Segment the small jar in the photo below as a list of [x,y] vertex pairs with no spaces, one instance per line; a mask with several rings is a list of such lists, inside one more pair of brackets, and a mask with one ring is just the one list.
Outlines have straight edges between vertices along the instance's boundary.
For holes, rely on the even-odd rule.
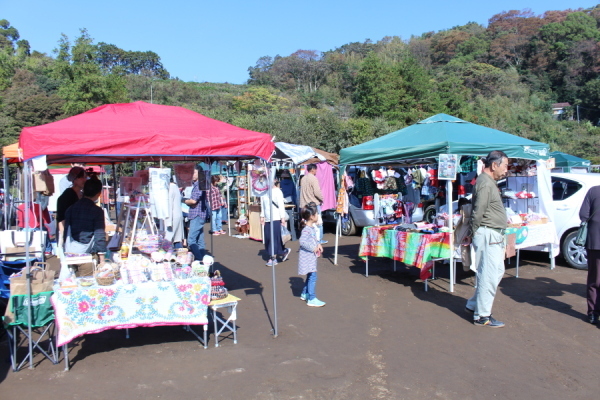
[[121,258],[122,260],[126,260],[128,259],[129,251],[129,245],[127,244],[122,244],[120,251]]

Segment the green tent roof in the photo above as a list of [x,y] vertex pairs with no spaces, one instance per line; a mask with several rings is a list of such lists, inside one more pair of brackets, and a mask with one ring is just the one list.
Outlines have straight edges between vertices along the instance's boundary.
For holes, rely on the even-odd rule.
[[588,168],[591,164],[589,160],[584,159],[562,152],[556,151],[550,153],[550,157],[555,158],[555,163],[556,167],[577,167]]
[[490,128],[474,124],[446,114],[438,114],[410,126],[356,146],[342,149],[340,153],[340,164],[346,165],[397,163],[437,158],[440,154],[450,154],[484,156],[494,150],[504,151],[509,157],[535,160],[548,158],[549,148],[546,144],[530,140]]

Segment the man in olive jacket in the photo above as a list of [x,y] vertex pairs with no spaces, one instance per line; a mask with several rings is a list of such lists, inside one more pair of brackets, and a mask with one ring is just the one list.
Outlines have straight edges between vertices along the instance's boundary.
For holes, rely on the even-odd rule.
[[484,161],[484,169],[477,179],[473,194],[473,209],[471,223],[471,235],[467,236],[464,244],[473,244],[477,266],[477,287],[474,294],[467,302],[466,311],[474,313],[474,325],[495,328],[504,327],[504,323],[493,318],[491,312],[497,288],[504,274],[504,259],[505,241],[504,236],[507,225],[507,216],[496,181],[506,177],[508,162],[508,156],[503,151],[491,151]]

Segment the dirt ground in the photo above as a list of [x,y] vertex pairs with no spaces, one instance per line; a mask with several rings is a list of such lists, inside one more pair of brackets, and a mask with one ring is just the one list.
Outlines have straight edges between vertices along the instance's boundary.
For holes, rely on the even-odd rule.
[[569,268],[558,258],[556,270],[550,270],[544,254],[523,252],[519,278],[515,277],[514,263],[508,266],[494,305],[494,316],[507,324],[502,330],[472,326],[471,315],[464,312],[465,299],[472,294],[473,274],[460,272],[454,294],[448,292],[447,266],[436,269],[441,277],[433,281],[426,293],[415,268],[401,268],[393,272],[391,259],[370,259],[370,277],[364,277],[364,263],[357,258],[359,237],[341,237],[338,265],[333,265],[334,235],[329,233],[324,258],[319,263],[318,297],[328,303],[324,308],[309,308],[299,298],[303,280],[297,274],[297,242],[291,242],[291,259],[276,266],[278,338],[273,337],[274,316],[272,270],[264,265],[261,243],[224,236],[214,237],[214,254],[229,291],[242,299],[238,307],[238,344],[225,337],[217,349],[210,329],[209,349],[204,349],[194,337],[180,327],[137,328],[131,331],[131,338],[126,340],[124,331],[114,330],[78,338],[70,346],[71,370],[65,373],[63,365],[39,359],[35,369],[25,369],[15,373],[10,370],[6,341],[0,344],[0,399],[5,400],[30,398],[57,399],[258,399],[589,399],[598,397],[600,360],[596,353],[600,330],[584,321],[586,272]]

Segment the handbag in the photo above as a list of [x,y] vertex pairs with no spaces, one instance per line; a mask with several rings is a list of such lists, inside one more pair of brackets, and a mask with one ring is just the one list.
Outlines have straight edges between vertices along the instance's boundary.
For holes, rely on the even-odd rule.
[[581,222],[580,226],[577,232],[576,239],[575,237],[574,243],[578,246],[582,246],[583,248],[586,244],[587,240],[588,225],[588,221],[592,218],[595,213],[595,210],[586,221]]
[[287,227],[283,225],[281,225],[281,235],[283,244],[285,244],[291,240],[291,233]]

